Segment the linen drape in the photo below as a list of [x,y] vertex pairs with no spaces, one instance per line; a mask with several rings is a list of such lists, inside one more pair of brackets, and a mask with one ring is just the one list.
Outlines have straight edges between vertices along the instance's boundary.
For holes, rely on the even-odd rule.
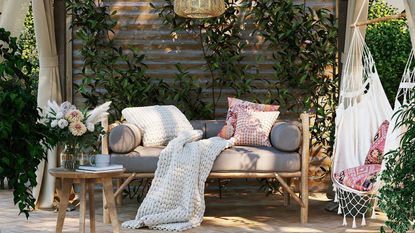
[[[343,64],[346,62],[347,52],[349,49],[353,34],[353,28],[349,27],[356,22],[366,21],[368,16],[368,10],[369,0],[349,0],[348,2],[347,15],[346,26],[345,41],[344,52],[343,52],[341,61]],[[361,35],[365,36],[366,26],[363,26],[359,27],[361,34]],[[361,12],[359,17],[359,14],[360,10]]]
[[[37,47],[39,55],[40,70],[39,75],[38,98],[38,106],[43,109],[47,106],[47,101],[50,100],[61,102],[62,100],[60,80],[58,66],[58,58],[56,46],[54,21],[53,12],[53,0],[32,0],[33,15]],[[55,149],[48,152],[47,161],[43,161],[38,167],[37,176],[38,185],[33,189],[33,194],[37,201],[37,208],[51,208],[53,203],[55,188],[55,178],[48,173],[48,170],[57,166],[57,153]]]
[[10,31],[13,37],[18,37],[23,29],[25,17],[27,13],[30,2],[30,0],[0,0],[0,27]]

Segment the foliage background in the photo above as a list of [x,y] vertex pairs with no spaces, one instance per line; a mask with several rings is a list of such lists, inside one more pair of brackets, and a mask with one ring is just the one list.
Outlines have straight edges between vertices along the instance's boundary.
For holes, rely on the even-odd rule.
[[[408,58],[412,47],[410,39],[410,35],[408,27],[406,23],[406,19],[399,19],[395,20],[391,20],[369,25],[367,28],[365,40],[375,60],[377,69],[385,91],[390,102],[393,106],[396,93]],[[372,19],[400,13],[397,9],[386,3],[385,0],[370,0],[368,19]]]
[[7,178],[9,187],[13,189],[14,203],[18,205],[20,212],[25,214],[27,218],[30,212],[35,206],[35,199],[33,198],[31,189],[37,184],[35,172],[40,161],[46,158],[47,149],[56,143],[55,137],[48,127],[40,123],[40,115],[37,106],[36,86],[37,80],[33,67],[27,58],[24,58],[22,49],[17,45],[17,39],[10,36],[10,33],[0,27],[0,54],[2,58],[0,65],[0,152],[0,177]]

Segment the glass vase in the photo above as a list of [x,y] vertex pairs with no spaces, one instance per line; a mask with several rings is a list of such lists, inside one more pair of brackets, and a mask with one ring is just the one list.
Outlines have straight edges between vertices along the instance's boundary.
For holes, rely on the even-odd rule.
[[60,155],[61,155],[61,160],[62,166],[66,169],[74,171],[74,170],[78,169],[81,163],[81,159],[83,158],[83,154],[81,148],[77,145],[71,145],[67,144],[62,151]]

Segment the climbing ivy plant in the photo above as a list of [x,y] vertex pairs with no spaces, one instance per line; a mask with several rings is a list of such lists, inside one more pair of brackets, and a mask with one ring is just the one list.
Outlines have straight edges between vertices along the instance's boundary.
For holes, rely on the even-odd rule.
[[323,150],[324,154],[331,155],[334,141],[334,128],[335,110],[338,98],[338,75],[336,71],[337,67],[337,28],[335,16],[326,9],[315,10],[300,4],[295,4],[291,1],[283,0],[258,0],[248,3],[256,26],[256,34],[264,38],[273,52],[275,80],[268,88],[277,90],[279,101],[285,104],[286,109],[296,112],[305,110],[315,114],[314,124],[310,127],[314,144]]
[[[81,83],[76,85],[76,90],[84,97],[86,106],[93,107],[100,103],[108,100],[112,100],[112,119],[121,119],[121,112],[125,107],[134,106],[144,106],[149,105],[174,103],[183,108],[184,113],[190,117],[208,118],[211,113],[211,105],[204,103],[200,98],[203,93],[197,90],[198,86],[186,71],[180,69],[175,82],[178,86],[170,85],[162,79],[149,78],[146,74],[147,67],[144,62],[145,55],[133,47],[125,48],[114,44],[114,33],[113,29],[118,22],[111,17],[117,12],[110,12],[109,7],[100,1],[86,0],[66,0],[68,13],[72,15],[72,20],[71,27],[74,31],[75,37],[82,42],[80,52],[83,58],[83,65],[81,73],[82,77]],[[188,93],[182,91],[184,86],[187,88],[197,89],[192,91],[192,98],[189,98]]]
[[211,79],[203,85],[211,89],[211,102],[213,105],[213,115],[215,115],[216,105],[221,98],[223,90],[228,88],[232,89],[236,96],[239,97],[247,93],[251,93],[254,88],[252,81],[255,77],[248,71],[256,68],[242,63],[245,57],[242,52],[247,45],[242,36],[243,24],[243,20],[240,15],[244,5],[239,4],[232,0],[225,0],[226,10],[221,16],[213,18],[199,19],[184,18],[179,16],[174,13],[173,4],[173,0],[167,0],[161,5],[150,4],[163,20],[163,24],[168,25],[172,31],[172,35],[176,35],[182,33],[190,33],[197,36],[206,64],[206,69],[209,73]]

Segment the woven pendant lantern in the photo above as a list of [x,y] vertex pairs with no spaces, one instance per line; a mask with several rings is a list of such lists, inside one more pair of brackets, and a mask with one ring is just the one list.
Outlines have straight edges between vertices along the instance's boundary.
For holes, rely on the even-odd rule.
[[221,15],[225,12],[225,7],[224,0],[174,0],[174,10],[177,15],[188,18],[205,18],[216,17]]

